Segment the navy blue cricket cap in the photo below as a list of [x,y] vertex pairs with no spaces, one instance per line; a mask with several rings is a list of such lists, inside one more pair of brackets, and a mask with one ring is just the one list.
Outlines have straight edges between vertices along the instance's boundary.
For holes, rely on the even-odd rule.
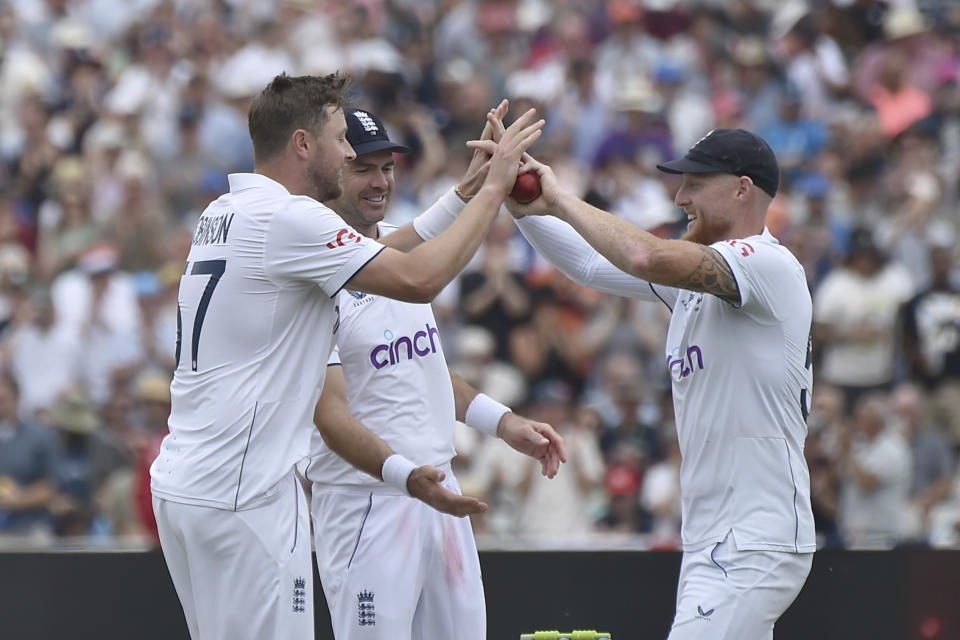
[[656,165],[658,169],[664,172],[673,174],[718,172],[750,177],[752,182],[772,197],[776,195],[780,180],[780,170],[775,154],[767,143],[761,138],[743,129],[716,129],[711,131],[692,146],[682,158]]
[[344,113],[347,126],[346,138],[358,156],[364,155],[378,151],[389,150],[399,153],[409,153],[410,149],[404,145],[391,141],[385,128],[379,118],[368,111],[352,107],[347,107]]

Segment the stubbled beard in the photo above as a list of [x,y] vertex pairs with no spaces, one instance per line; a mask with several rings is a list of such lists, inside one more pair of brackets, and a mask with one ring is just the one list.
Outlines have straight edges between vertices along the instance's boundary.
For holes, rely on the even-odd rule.
[[340,183],[340,170],[336,171],[332,176],[321,168],[317,168],[312,171],[311,180],[315,190],[315,199],[321,202],[335,199],[340,197],[342,190]]

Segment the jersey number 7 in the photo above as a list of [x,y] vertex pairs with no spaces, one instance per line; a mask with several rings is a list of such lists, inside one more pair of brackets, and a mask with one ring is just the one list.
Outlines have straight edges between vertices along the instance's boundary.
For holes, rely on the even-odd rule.
[[[185,273],[189,271],[189,275],[207,275],[209,278],[200,299],[193,324],[191,346],[191,365],[192,371],[197,371],[197,362],[200,336],[204,319],[210,300],[217,285],[225,270],[226,263],[226,259],[196,261],[191,270],[188,263]],[[179,306],[178,305],[177,324],[177,335],[175,359],[178,367],[180,361],[182,334],[182,318]]]

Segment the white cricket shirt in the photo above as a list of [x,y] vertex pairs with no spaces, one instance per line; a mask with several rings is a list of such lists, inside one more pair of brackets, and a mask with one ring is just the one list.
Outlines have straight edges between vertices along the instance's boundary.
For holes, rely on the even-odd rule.
[[169,431],[151,468],[151,489],[156,496],[173,501],[235,510],[263,503],[275,494],[278,484],[309,451],[312,417],[334,338],[337,293],[350,278],[384,247],[349,228],[337,214],[309,197],[291,195],[282,185],[260,174],[230,174],[230,192],[211,203],[199,218],[179,292],[178,363],[171,386],[172,402]]
[[[347,385],[349,406],[355,418],[380,437],[395,451],[419,465],[428,464],[441,467],[454,457],[455,404],[452,385],[431,304],[413,304],[345,289],[339,296],[340,321],[336,336],[336,348],[330,359],[330,365],[341,364]],[[382,487],[383,483],[346,462],[326,445],[316,428],[304,476],[312,482],[363,487]],[[396,228],[381,222],[377,228],[383,236]]]
[[741,304],[737,307],[715,296],[652,284],[625,274],[593,250],[569,225],[553,218],[521,218],[517,225],[538,251],[575,281],[613,293],[664,302],[673,312],[666,342],[665,365],[670,372],[681,455],[682,541],[686,552],[720,542],[732,528],[739,550],[815,551],[814,523],[810,501],[809,471],[803,453],[812,384],[810,340],[812,304],[802,266],[765,228],[761,235],[713,244],[730,266],[740,288]]

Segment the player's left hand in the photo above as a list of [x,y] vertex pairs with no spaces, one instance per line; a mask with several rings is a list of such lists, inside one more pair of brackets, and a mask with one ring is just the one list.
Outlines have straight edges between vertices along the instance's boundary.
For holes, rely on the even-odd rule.
[[424,465],[414,469],[410,474],[407,481],[407,488],[412,496],[424,502],[438,511],[460,517],[487,511],[488,505],[475,497],[465,496],[452,492],[442,485],[445,475],[443,471],[430,465]]
[[507,412],[501,419],[498,429],[498,436],[516,450],[538,460],[541,464],[541,473],[548,478],[553,478],[559,470],[559,464],[566,461],[566,457],[563,439],[549,424],[533,421],[511,412]]
[[[473,155],[465,173],[458,186],[459,193],[468,198],[476,194],[482,185],[489,169],[492,153],[489,149],[475,148]],[[498,142],[503,125],[499,127],[500,131],[496,131],[493,124],[487,119],[479,140]],[[508,99],[503,99],[491,112],[500,122],[505,117],[509,107]]]

